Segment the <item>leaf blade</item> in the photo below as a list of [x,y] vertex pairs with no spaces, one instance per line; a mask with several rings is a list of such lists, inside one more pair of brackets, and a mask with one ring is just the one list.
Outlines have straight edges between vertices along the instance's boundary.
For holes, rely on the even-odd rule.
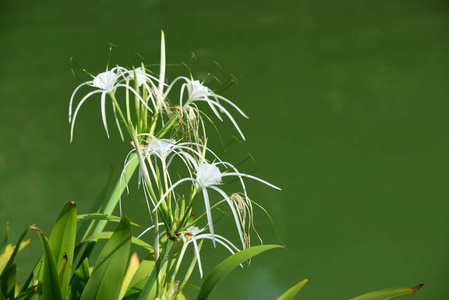
[[308,281],[308,279],[304,279],[292,287],[279,297],[277,300],[291,300],[302,288]]
[[93,271],[81,297],[81,300],[108,299],[117,299],[119,295],[122,281],[125,275],[128,260],[123,258],[129,258],[131,247],[131,226],[128,218],[124,214],[122,220],[115,231],[102,250],[98,258]]
[[205,280],[198,295],[197,300],[203,300],[207,299],[209,295],[212,290],[220,280],[226,276],[231,271],[242,263],[255,256],[266,251],[277,248],[284,248],[283,246],[275,245],[259,245],[261,246],[256,246],[245,249],[234,254],[227,258],[218,265]]
[[412,294],[418,291],[424,284],[419,284],[413,288],[393,288],[380,290],[364,294],[357,297],[350,299],[353,300],[387,300],[396,298],[405,295]]

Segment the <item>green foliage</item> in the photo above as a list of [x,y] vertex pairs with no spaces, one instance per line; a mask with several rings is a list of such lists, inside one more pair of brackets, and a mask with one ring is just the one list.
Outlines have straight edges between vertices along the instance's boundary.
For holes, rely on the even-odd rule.
[[278,298],[276,299],[279,300],[291,300],[302,288],[308,281],[308,279],[304,279],[285,292],[285,293]]
[[131,247],[131,226],[128,218],[124,215],[122,219],[114,233],[108,241],[101,252],[93,270],[92,274],[81,296],[81,300],[102,299],[117,299],[119,295],[122,281],[124,277],[129,256]]
[[222,279],[230,272],[238,266],[255,256],[266,251],[277,248],[282,248],[282,246],[276,245],[262,245],[248,248],[234,254],[226,259],[217,266],[206,279],[203,284],[199,292],[197,300],[203,300],[207,299],[210,293],[217,283]]
[[393,288],[380,290],[368,293],[351,299],[352,300],[387,300],[396,298],[405,295],[412,294],[419,290],[424,284],[420,284],[412,288]]

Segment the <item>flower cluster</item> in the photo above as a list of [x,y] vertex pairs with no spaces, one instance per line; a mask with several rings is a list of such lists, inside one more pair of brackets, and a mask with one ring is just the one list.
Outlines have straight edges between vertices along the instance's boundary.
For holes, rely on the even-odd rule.
[[[242,173],[233,165],[220,159],[213,151],[208,148],[205,121],[211,120],[201,108],[203,102],[218,120],[223,121],[223,114],[227,117],[244,140],[245,137],[228,107],[247,119],[246,114],[233,102],[215,92],[196,79],[182,76],[176,78],[167,85],[165,75],[165,43],[162,35],[160,68],[158,77],[143,65],[137,68],[116,67],[101,73],[76,88],[70,100],[69,111],[69,119],[72,139],[76,119],[82,105],[95,94],[100,94],[101,114],[104,127],[109,138],[109,132],[106,114],[106,101],[110,100],[115,121],[122,138],[122,125],[130,137],[132,147],[125,160],[121,181],[128,187],[126,171],[129,166],[138,162],[139,185],[143,189],[149,213],[154,224],[141,234],[154,229],[154,253],[156,260],[160,254],[160,245],[172,241],[183,244],[179,257],[175,273],[184,256],[187,246],[193,243],[201,277],[202,271],[198,240],[210,239],[215,247],[217,242],[233,253],[240,250],[232,242],[215,232],[213,212],[219,205],[226,204],[231,212],[241,244],[241,249],[249,247],[251,227],[254,229],[252,200],[248,197],[245,179],[253,179],[272,188],[280,189],[274,185],[253,175]],[[230,177],[238,182],[239,191],[231,194],[225,191],[223,180]],[[81,98],[73,111],[75,99],[81,88],[86,86],[94,89]],[[119,102],[117,91],[120,87],[125,90]],[[194,215],[194,210],[202,213],[198,216]],[[122,213],[122,204],[120,199],[120,213]]]

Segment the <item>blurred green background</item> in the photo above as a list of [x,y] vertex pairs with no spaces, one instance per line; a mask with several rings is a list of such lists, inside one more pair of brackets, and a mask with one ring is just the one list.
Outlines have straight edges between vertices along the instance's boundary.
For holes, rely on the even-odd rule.
[[[108,41],[119,46],[112,51],[112,64],[128,65],[139,52],[147,63],[158,63],[160,30],[164,30],[167,38],[167,58],[169,63],[189,63],[194,75],[200,77],[213,68],[215,60],[224,68],[216,75],[225,80],[231,73],[239,79],[239,86],[230,88],[222,94],[237,103],[251,118],[238,120],[247,137],[247,144],[233,143],[224,156],[235,164],[251,153],[257,161],[246,164],[247,171],[257,168],[254,174],[282,187],[282,193],[248,181],[250,195],[270,212],[288,250],[278,250],[253,259],[251,267],[237,270],[224,280],[211,295],[211,299],[273,299],[304,277],[310,280],[297,299],[346,299],[372,290],[426,283],[425,287],[409,299],[449,299],[449,205],[448,201],[449,129],[449,3],[443,0],[319,1],[288,0],[266,1],[145,0],[137,1],[4,1],[0,3],[0,192],[0,224],[11,221],[12,237],[15,241],[25,227],[34,223],[48,233],[59,211],[68,200],[77,201],[80,212],[86,212],[105,184],[113,166],[116,178],[130,145],[119,141],[116,130],[112,130],[112,140],[107,139],[101,122],[99,99],[88,101],[80,113],[73,143],[69,144],[68,104],[71,93],[79,83],[71,74],[70,56],[94,75],[105,70],[108,54]],[[134,187],[125,204],[125,212],[145,225],[151,224],[141,204],[141,192]],[[257,225],[267,243],[277,243],[272,226],[263,214],[257,213]],[[203,259],[210,269],[228,254],[223,250],[210,248],[213,252]],[[20,259],[30,267],[40,249],[38,243],[20,254]],[[168,78],[188,73],[181,67],[168,68]],[[231,135],[236,133],[226,121],[221,128]],[[191,63],[191,50],[199,59]]]

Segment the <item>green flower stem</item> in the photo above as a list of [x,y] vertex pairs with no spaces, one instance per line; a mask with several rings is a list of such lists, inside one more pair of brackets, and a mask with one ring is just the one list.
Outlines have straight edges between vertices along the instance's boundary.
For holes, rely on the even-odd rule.
[[184,215],[177,227],[176,232],[178,232],[183,228],[186,226],[187,221],[189,218],[190,217],[194,201],[200,192],[201,190],[197,184],[196,184],[191,196],[189,204],[185,211]]
[[110,91],[109,95],[114,103],[115,106],[120,118],[121,118],[124,123],[130,137],[131,137],[132,140],[133,138],[132,130],[133,128],[131,121],[128,122],[123,113],[119,105],[117,99],[116,101],[115,95],[111,92]]
[[160,256],[159,257],[156,261],[156,264],[151,273],[142,291],[139,296],[138,300],[146,300],[151,291],[154,284],[158,277],[163,265],[167,261],[167,257],[169,252],[173,245],[173,241],[167,240],[164,245],[163,249]]

